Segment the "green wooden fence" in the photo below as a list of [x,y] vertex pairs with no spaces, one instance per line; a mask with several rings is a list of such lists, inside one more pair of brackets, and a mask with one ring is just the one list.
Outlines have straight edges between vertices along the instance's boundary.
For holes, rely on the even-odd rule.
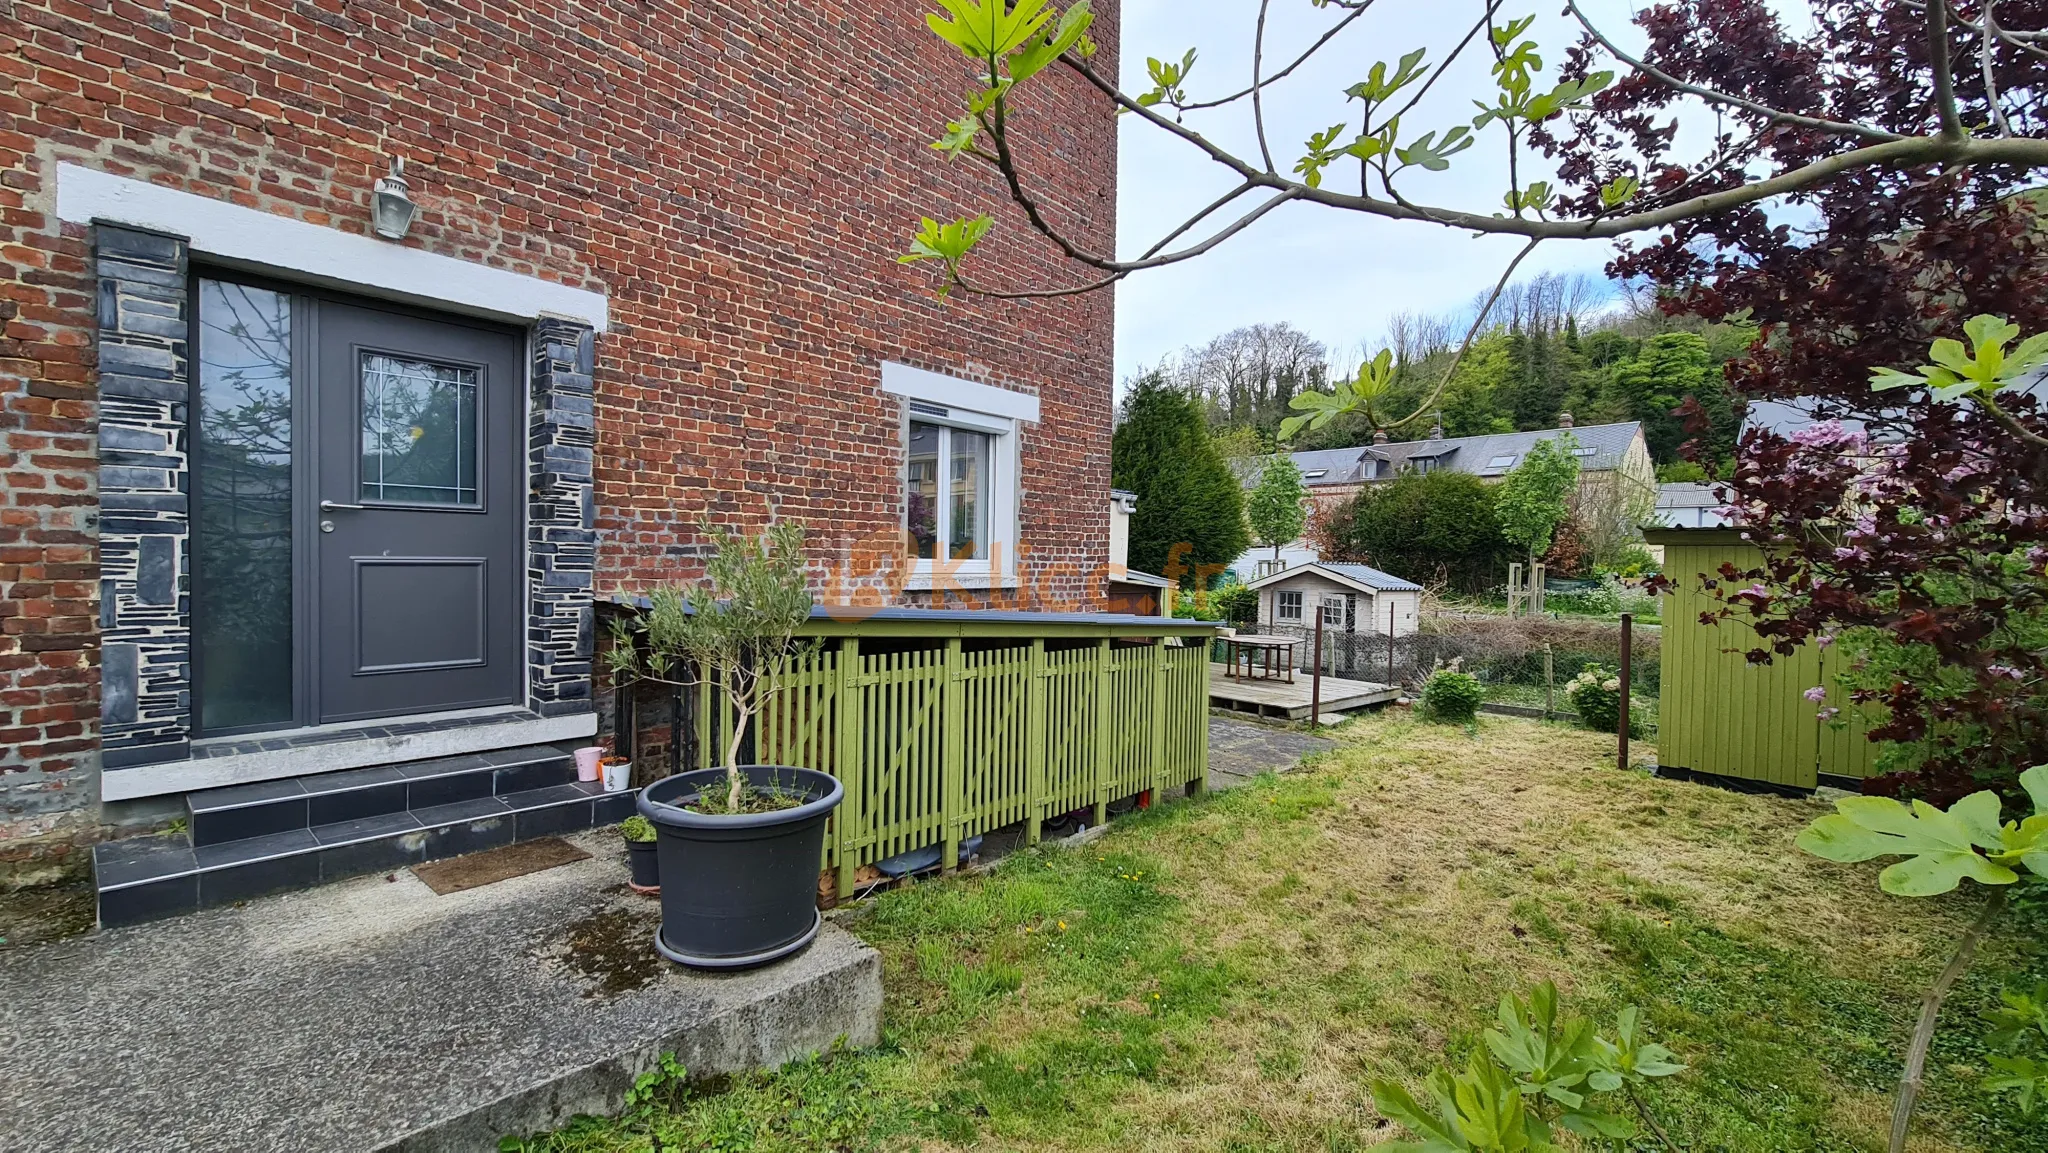
[[[835,870],[839,893],[849,895],[859,867],[938,843],[946,867],[952,867],[963,839],[1023,821],[1028,843],[1038,843],[1044,819],[1085,807],[1100,824],[1110,802],[1149,791],[1157,799],[1188,786],[1206,788],[1209,655],[1199,636],[1181,645],[1158,635],[1137,644],[1104,636],[1087,641],[1061,636],[968,644],[958,635],[920,647],[863,651],[860,635],[830,637],[779,681],[757,721],[754,760],[831,772],[846,791],[828,832],[824,867]],[[731,734],[731,712],[706,686],[698,686],[694,768],[717,765]]]

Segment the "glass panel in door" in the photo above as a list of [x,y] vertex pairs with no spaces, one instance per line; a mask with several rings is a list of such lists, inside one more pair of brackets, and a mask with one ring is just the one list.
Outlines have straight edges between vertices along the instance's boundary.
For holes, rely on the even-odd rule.
[[293,404],[291,361],[291,298],[285,294],[225,281],[201,280],[198,286],[198,414],[191,426],[196,495],[192,528],[193,612],[199,722],[205,733],[283,726],[294,721],[292,512]]

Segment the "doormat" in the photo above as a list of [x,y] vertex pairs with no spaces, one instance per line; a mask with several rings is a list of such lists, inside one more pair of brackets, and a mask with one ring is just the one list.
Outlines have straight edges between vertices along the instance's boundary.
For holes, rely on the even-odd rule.
[[545,837],[451,859],[414,866],[412,872],[438,895],[446,895],[537,872],[589,858],[591,854],[557,837]]

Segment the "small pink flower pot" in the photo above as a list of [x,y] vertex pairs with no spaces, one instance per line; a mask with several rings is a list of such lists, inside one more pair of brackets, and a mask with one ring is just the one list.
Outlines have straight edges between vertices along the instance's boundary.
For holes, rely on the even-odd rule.
[[600,764],[604,751],[601,746],[590,746],[576,749],[574,753],[578,780],[585,782],[598,781],[600,774]]

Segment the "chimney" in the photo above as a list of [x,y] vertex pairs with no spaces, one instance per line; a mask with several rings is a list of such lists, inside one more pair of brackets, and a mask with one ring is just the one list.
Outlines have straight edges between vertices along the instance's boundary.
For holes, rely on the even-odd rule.
[[1563,429],[1572,429],[1574,426],[1574,417],[1569,411],[1560,413],[1559,420],[1559,427]]
[[1444,433],[1440,412],[1436,414],[1430,437],[1438,440],[1443,439]]
[[1383,445],[1389,443],[1389,436],[1385,429],[1381,428],[1375,430],[1373,437],[1373,444],[1378,445]]

